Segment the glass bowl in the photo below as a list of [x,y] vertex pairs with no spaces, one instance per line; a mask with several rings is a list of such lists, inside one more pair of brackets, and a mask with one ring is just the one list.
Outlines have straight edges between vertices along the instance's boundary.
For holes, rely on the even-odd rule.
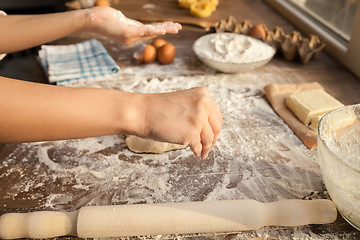
[[224,32],[220,33],[216,33],[204,35],[195,41],[193,45],[193,50],[198,58],[209,67],[224,73],[236,73],[247,72],[263,66],[269,62],[272,59],[276,52],[275,48],[255,38],[241,34]]
[[319,162],[324,182],[331,198],[340,213],[351,225],[360,231],[360,119],[360,104],[345,106],[330,112],[323,116],[320,121],[318,127],[318,148]]

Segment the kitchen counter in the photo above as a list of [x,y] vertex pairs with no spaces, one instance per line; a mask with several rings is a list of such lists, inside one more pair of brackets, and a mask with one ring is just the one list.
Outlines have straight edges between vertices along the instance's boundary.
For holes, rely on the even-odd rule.
[[[222,200],[233,199],[254,199],[263,203],[285,199],[314,199],[329,198],[321,177],[316,150],[308,150],[271,107],[263,91],[263,87],[272,83],[296,83],[318,82],[333,96],[346,105],[360,103],[360,80],[323,52],[305,65],[297,61],[286,61],[279,52],[267,65],[252,72],[236,74],[222,74],[207,67],[193,54],[192,45],[195,40],[206,33],[203,28],[185,24],[179,35],[168,35],[163,38],[175,45],[177,52],[176,60],[170,65],[150,64],[140,64],[132,58],[134,52],[142,48],[143,44],[127,47],[101,37],[87,34],[75,35],[59,40],[55,44],[67,44],[93,37],[99,38],[120,67],[120,73],[112,80],[85,83],[74,83],[70,87],[104,87],[136,92],[161,92],[178,90],[198,86],[207,87],[224,116],[223,130],[214,150],[205,161],[196,159],[188,148],[159,155],[133,153],[126,149],[123,135],[61,141],[0,145],[0,214],[8,212],[25,212],[43,210],[71,211],[87,205],[103,205]],[[255,231],[210,234],[206,233],[177,236],[148,236],[147,238],[166,239],[170,238],[201,239],[251,239],[255,238],[280,239],[360,239],[360,233],[352,227],[339,215],[335,223],[323,225],[310,225],[299,227],[265,227]],[[278,25],[288,33],[297,29],[261,0],[221,0],[217,10],[207,21],[215,22],[232,14],[238,21],[248,18],[253,24],[264,23],[271,29]],[[178,8],[175,1],[122,1],[114,1],[116,7],[130,18],[152,17],[193,20],[187,10]],[[38,64],[32,73],[31,81],[46,83],[46,77]]]

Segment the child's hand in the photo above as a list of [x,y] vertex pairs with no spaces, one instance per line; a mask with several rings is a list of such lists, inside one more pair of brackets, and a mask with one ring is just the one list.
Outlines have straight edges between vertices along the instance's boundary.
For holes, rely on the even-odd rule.
[[152,138],[156,140],[188,145],[197,157],[206,158],[208,154],[214,146],[220,133],[222,126],[222,115],[206,88],[198,87],[192,89],[169,93],[157,94],[147,94],[144,129],[143,137]]

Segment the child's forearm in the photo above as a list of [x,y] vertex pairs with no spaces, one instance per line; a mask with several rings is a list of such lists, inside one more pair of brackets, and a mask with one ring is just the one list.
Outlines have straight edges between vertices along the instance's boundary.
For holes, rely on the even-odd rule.
[[151,138],[155,140],[181,144],[189,146],[197,157],[205,158],[214,145],[219,136],[222,125],[222,114],[206,89],[201,87],[169,93],[151,94],[143,94],[131,93],[114,90],[87,88],[70,88],[27,82],[0,77],[0,142],[9,143],[77,138],[116,134],[131,134],[146,138]]
[[144,112],[143,95],[112,90],[100,89],[85,89],[61,87],[19,81],[0,77],[0,142],[7,143],[50,140],[91,137],[94,136],[116,134],[137,134],[143,127]]

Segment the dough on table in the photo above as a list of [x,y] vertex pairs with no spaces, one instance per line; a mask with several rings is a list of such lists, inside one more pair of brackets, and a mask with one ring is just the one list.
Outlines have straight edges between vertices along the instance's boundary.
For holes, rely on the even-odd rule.
[[139,153],[152,153],[161,154],[161,153],[173,150],[182,149],[186,147],[186,145],[173,144],[164,142],[160,142],[149,139],[145,139],[135,136],[131,135],[126,137],[125,142],[127,146],[131,151]]

